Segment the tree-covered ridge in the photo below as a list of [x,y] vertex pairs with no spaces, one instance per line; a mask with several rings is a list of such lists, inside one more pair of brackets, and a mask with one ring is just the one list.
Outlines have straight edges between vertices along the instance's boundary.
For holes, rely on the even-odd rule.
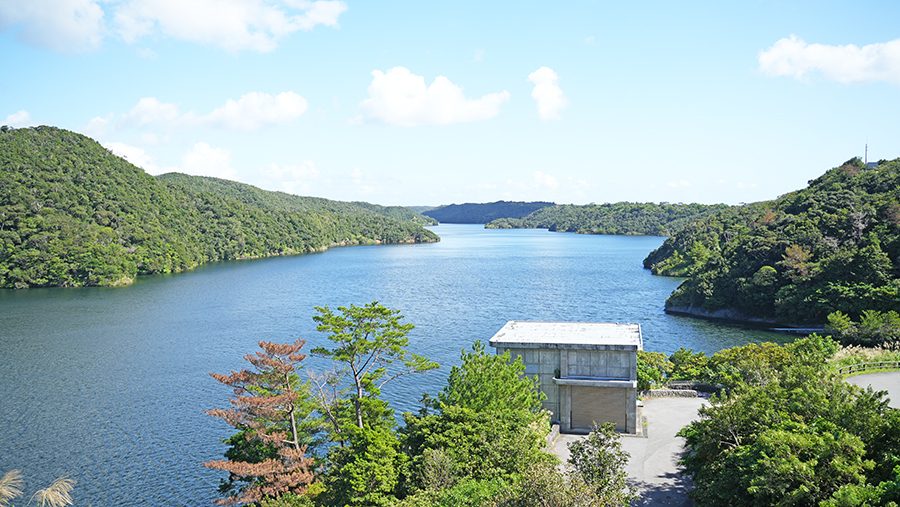
[[486,228],[502,229],[509,228],[545,228],[553,231],[592,234],[637,235],[668,235],[682,226],[688,221],[708,213],[725,209],[729,206],[723,204],[711,205],[696,204],[644,203],[620,202],[616,203],[580,205],[556,205],[538,210],[520,219],[503,218],[487,223]]
[[441,222],[450,223],[485,224],[500,218],[516,218],[523,217],[537,210],[554,205],[550,202],[529,202],[498,201],[490,203],[475,203],[453,204],[442,206],[424,211],[422,213]]
[[775,200],[726,209],[690,222],[645,259],[644,265],[656,274],[689,277],[668,299],[666,308],[677,311],[794,323],[823,323],[830,312],[839,311],[858,317],[866,309],[882,311],[900,310],[900,160],[882,161],[875,167],[867,167],[858,159],[853,159],[811,181],[807,188],[784,195]]
[[119,285],[130,283],[139,274],[179,272],[212,261],[314,252],[338,245],[438,241],[437,235],[421,227],[426,220],[402,208],[385,208],[359,203],[349,203],[270,192],[247,185],[218,179],[171,174],[155,178],[115,155],[86,136],[49,126],[0,132],[0,287]]

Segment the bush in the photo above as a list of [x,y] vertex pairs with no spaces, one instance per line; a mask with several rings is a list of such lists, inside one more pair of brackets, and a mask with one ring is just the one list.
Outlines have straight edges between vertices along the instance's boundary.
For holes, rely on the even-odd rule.
[[657,352],[638,351],[637,364],[638,390],[646,390],[658,387],[663,384],[671,370],[671,364],[663,353]]
[[577,474],[567,475],[559,471],[557,467],[551,464],[537,464],[527,469],[517,483],[491,504],[485,504],[494,507],[597,507],[609,505],[620,505],[603,502],[595,494],[593,488],[589,485]]
[[599,426],[595,426],[589,435],[584,439],[569,444],[570,453],[569,464],[574,472],[591,488],[598,499],[605,505],[625,505],[635,498],[635,489],[627,483],[627,475],[625,468],[629,459],[629,454],[622,449],[620,438],[616,432],[614,423],[605,423]]
[[700,409],[700,418],[678,432],[687,440],[683,462],[695,485],[692,495],[698,505],[819,505],[881,505],[881,502],[860,503],[877,495],[880,500],[889,499],[880,492],[881,484],[892,480],[895,465],[900,464],[900,413],[888,407],[882,395],[845,383],[828,364],[836,350],[837,344],[827,337],[812,335],[784,346],[769,344],[728,349],[712,356],[718,370],[729,374],[730,388],[711,399],[711,405]]
[[701,352],[694,352],[690,349],[680,348],[669,357],[672,367],[669,377],[672,380],[702,380],[707,379],[710,375],[708,370],[709,366],[709,360],[705,354]]
[[829,314],[826,330],[844,345],[858,345],[870,347],[883,347],[893,350],[900,350],[900,314],[894,310],[883,312],[872,310],[864,310],[861,314],[858,322],[853,321],[851,317],[844,313],[839,311]]

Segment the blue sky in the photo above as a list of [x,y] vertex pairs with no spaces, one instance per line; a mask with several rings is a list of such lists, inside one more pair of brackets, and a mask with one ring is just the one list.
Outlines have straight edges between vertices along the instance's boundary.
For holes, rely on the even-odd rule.
[[389,204],[435,204],[498,200],[550,200],[562,203],[645,201],[741,203],[771,198],[796,188],[869,146],[869,159],[900,157],[900,4],[893,2],[564,2],[452,2],[245,0],[0,0],[0,51],[5,76],[0,82],[0,122],[17,126],[49,124],[85,133],[152,174],[174,171],[223,177],[292,193]]

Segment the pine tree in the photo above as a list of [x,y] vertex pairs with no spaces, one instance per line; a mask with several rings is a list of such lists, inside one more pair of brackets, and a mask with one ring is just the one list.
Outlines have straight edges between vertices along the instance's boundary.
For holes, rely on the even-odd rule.
[[266,498],[276,498],[286,494],[303,494],[314,479],[314,459],[307,455],[307,449],[319,427],[318,420],[311,416],[315,405],[311,401],[308,382],[301,382],[297,373],[306,355],[300,352],[306,341],[298,340],[292,344],[282,344],[260,341],[259,345],[262,350],[244,357],[254,367],[227,374],[210,374],[214,379],[233,388],[234,395],[230,400],[232,408],[208,410],[207,414],[220,418],[239,431],[225,442],[232,445],[226,453],[226,459],[206,462],[205,467],[229,472],[230,476],[220,489],[226,496],[216,502],[223,505],[259,502]]

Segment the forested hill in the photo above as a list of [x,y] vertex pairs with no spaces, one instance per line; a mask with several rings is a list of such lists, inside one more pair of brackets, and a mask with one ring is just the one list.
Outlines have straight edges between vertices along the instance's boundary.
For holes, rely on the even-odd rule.
[[438,207],[423,212],[423,214],[444,223],[485,224],[496,219],[506,217],[516,218],[523,217],[537,210],[554,204],[549,202],[526,202],[499,201],[490,203],[475,203],[453,204]]
[[775,200],[726,209],[689,223],[648,256],[643,264],[657,274],[689,277],[670,297],[666,304],[668,310],[715,317],[762,320],[789,323],[822,323],[830,312],[838,310],[857,316],[864,310],[900,310],[900,159],[880,162],[876,167],[868,168],[858,159],[852,159],[809,183],[808,188],[787,194]]
[[580,205],[557,205],[540,209],[520,219],[501,218],[487,224],[485,228],[544,228],[554,231],[593,234],[642,235],[667,235],[676,230],[687,222],[704,214],[724,209],[729,206],[721,204],[717,205],[619,202],[620,203]]
[[211,261],[315,252],[337,245],[438,241],[437,235],[421,227],[427,219],[405,208],[387,208],[361,203],[347,203],[266,191],[236,182],[171,173],[156,178],[115,155],[86,136],[49,126],[0,131],[0,287],[118,285],[130,283],[139,274],[178,272]]

